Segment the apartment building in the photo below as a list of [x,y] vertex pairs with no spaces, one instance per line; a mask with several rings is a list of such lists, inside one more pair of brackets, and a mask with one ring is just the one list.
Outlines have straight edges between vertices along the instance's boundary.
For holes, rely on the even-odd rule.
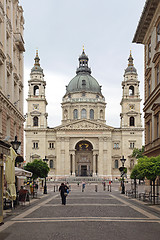
[[20,152],[23,156],[23,124],[25,120],[23,113],[23,52],[25,51],[24,44],[23,35],[24,25],[23,10],[21,6],[19,6],[19,0],[0,0],[0,140],[5,141],[11,142],[17,135],[18,141],[21,141],[21,148]]
[[160,0],[147,0],[144,7],[136,32],[134,37],[133,42],[145,45],[144,46],[144,60],[145,76],[144,74],[145,82],[144,90],[145,92],[144,110],[145,126],[145,153],[148,157],[160,155]]

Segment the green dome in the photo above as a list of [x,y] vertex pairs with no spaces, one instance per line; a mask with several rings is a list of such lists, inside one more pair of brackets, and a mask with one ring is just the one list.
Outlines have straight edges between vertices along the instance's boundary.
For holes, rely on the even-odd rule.
[[129,73],[136,74],[137,74],[137,71],[135,67],[133,66],[128,66],[125,70],[125,74]]
[[78,92],[85,91],[97,93],[101,93],[101,87],[98,83],[97,80],[90,75],[88,74],[79,74],[75,76],[70,82],[66,88],[68,94],[68,92]]
[[43,74],[43,69],[39,66],[35,66],[31,69],[31,73],[36,72],[42,72]]
[[67,87],[66,85],[66,91],[67,93],[74,92],[80,92],[85,91],[89,92],[100,93],[101,95],[101,87],[97,81],[96,79],[91,76],[91,70],[88,66],[88,60],[89,60],[87,55],[85,53],[83,48],[83,51],[80,57],[79,58],[79,66],[76,71],[76,75],[77,74],[69,83]]

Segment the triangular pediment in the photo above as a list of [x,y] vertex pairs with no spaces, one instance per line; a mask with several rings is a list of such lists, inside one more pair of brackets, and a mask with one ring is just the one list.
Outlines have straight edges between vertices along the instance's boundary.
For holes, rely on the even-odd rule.
[[137,115],[139,113],[135,111],[130,111],[125,114],[130,115]]
[[42,114],[40,112],[35,110],[36,111],[32,111],[31,114],[30,112],[31,116],[35,116],[36,115],[37,116]]
[[46,157],[50,158],[55,158],[55,155],[51,154]]
[[112,158],[116,158],[120,159],[122,157],[119,155],[113,155]]
[[114,129],[114,128],[103,123],[99,123],[98,121],[98,123],[94,121],[84,119],[82,120],[77,120],[70,123],[64,124],[59,126],[54,129],[57,130],[81,130],[79,129],[84,130],[110,130],[110,131]]
[[41,157],[39,155],[35,154],[34,153],[31,157],[33,158],[31,159],[39,159]]

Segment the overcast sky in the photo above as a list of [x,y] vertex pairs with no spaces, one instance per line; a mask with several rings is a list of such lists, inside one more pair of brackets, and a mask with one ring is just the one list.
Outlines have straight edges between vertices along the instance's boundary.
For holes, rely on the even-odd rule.
[[[30,71],[33,66],[36,49],[39,51],[40,63],[44,71],[46,83],[46,96],[48,103],[47,109],[48,115],[48,127],[54,127],[61,124],[62,115],[61,106],[62,98],[65,93],[65,87],[75,75],[76,68],[78,67],[78,58],[82,51],[83,44],[85,51],[89,58],[89,65],[92,71],[92,76],[96,78],[100,85],[102,85],[102,93],[104,96],[107,104],[106,109],[106,124],[115,127],[120,127],[120,111],[121,113],[120,103],[122,95],[122,90],[121,83],[123,80],[124,69],[127,67],[130,50],[132,50],[132,55],[134,59],[134,64],[138,73],[140,84],[140,92],[142,100],[141,109],[143,108],[143,70],[144,66],[143,53],[143,46],[132,43],[133,38],[146,0],[79,0],[19,0],[24,10],[25,26],[24,37],[26,50],[24,56],[25,72],[24,70],[25,90],[25,99],[27,98],[28,92],[28,81],[30,77]],[[25,114],[27,110],[25,100]]]

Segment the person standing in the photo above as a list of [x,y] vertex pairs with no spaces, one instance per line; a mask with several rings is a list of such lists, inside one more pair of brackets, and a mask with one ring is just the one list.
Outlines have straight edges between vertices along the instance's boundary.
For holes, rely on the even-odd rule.
[[67,191],[68,187],[63,183],[62,182],[60,188],[59,186],[59,191],[61,195],[62,203],[62,205],[66,205],[66,201]]

